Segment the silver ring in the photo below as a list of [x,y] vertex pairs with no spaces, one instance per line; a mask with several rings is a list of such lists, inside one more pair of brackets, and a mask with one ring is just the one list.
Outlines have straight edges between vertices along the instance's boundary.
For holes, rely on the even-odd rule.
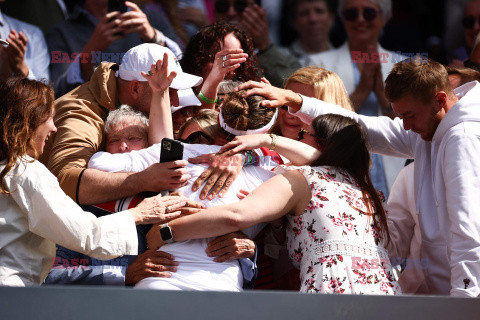
[[222,67],[225,68],[226,66],[225,65],[225,61],[222,61]]
[[223,61],[226,61],[227,59],[227,55],[224,55],[223,57]]
[[167,206],[165,211],[167,212],[165,213],[170,213],[171,209],[170,206]]

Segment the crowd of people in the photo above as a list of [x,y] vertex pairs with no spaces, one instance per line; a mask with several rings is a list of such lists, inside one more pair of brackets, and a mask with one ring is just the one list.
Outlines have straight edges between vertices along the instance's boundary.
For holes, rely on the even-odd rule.
[[[27,10],[18,10],[19,1],[0,0],[0,285],[12,286],[65,285],[113,285],[162,290],[239,291],[249,289],[294,290],[307,293],[396,295],[423,294],[480,297],[480,220],[478,210],[480,142],[480,0],[465,0],[462,15],[463,49],[454,48],[445,61],[432,51],[402,52],[382,47],[383,36],[398,6],[393,0],[284,0],[234,0],[126,1],[115,7],[107,0],[51,0],[36,12],[43,19],[33,19]],[[166,163],[160,159],[179,140],[183,157]]]

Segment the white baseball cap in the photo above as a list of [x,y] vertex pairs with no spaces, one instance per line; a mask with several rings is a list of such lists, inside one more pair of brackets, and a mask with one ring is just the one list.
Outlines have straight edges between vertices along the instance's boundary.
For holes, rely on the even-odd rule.
[[163,59],[164,53],[168,53],[168,67],[170,72],[174,70],[177,74],[170,86],[171,88],[179,90],[189,89],[202,83],[203,79],[197,76],[183,72],[177,59],[171,50],[163,46],[153,43],[145,43],[129,49],[123,57],[116,76],[127,81],[131,81],[135,80],[140,81],[147,81],[141,74],[142,71],[146,73],[150,71],[152,64],[155,64],[159,59]]
[[193,106],[201,106],[201,102],[200,101],[196,96],[191,88],[187,89],[177,91],[179,102],[179,107],[171,106],[172,113],[173,113],[186,107]]

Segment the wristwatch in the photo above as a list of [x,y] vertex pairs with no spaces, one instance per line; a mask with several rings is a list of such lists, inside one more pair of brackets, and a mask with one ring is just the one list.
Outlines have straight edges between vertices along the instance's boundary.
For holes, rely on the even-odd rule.
[[166,224],[162,224],[160,228],[160,234],[162,241],[164,241],[166,243],[174,243],[173,234],[169,225],[167,224],[169,223],[164,223]]

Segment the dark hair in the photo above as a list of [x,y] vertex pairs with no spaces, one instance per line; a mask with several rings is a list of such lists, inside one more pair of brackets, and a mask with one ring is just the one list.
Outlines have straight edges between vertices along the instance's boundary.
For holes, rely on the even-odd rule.
[[53,114],[54,106],[54,91],[51,87],[41,82],[22,78],[11,78],[0,84],[0,117],[1,121],[0,132],[1,137],[0,146],[0,161],[6,161],[6,165],[0,174],[0,193],[9,195],[4,179],[6,175],[15,165],[17,159],[30,153],[34,153],[34,159],[38,156],[33,144],[34,131]]
[[365,132],[357,122],[350,118],[334,114],[327,114],[316,117],[313,121],[312,125],[315,131],[315,137],[316,141],[321,147],[321,156],[311,166],[332,166],[344,169],[353,177],[361,189],[366,207],[375,211],[367,213],[374,215],[373,221],[375,228],[379,231],[379,235],[384,235],[389,242],[390,240],[385,212],[379,194],[372,184],[369,173],[370,159]]
[[180,62],[183,71],[189,73],[204,77],[202,71],[207,64],[214,61],[216,53],[221,50],[221,46],[225,38],[228,34],[232,34],[240,41],[242,48],[248,55],[247,59],[236,71],[235,80],[244,82],[250,80],[260,81],[261,77],[261,72],[259,68],[252,41],[246,34],[234,25],[223,23],[216,23],[205,27],[198,31],[190,40],[184,52],[183,57]]

